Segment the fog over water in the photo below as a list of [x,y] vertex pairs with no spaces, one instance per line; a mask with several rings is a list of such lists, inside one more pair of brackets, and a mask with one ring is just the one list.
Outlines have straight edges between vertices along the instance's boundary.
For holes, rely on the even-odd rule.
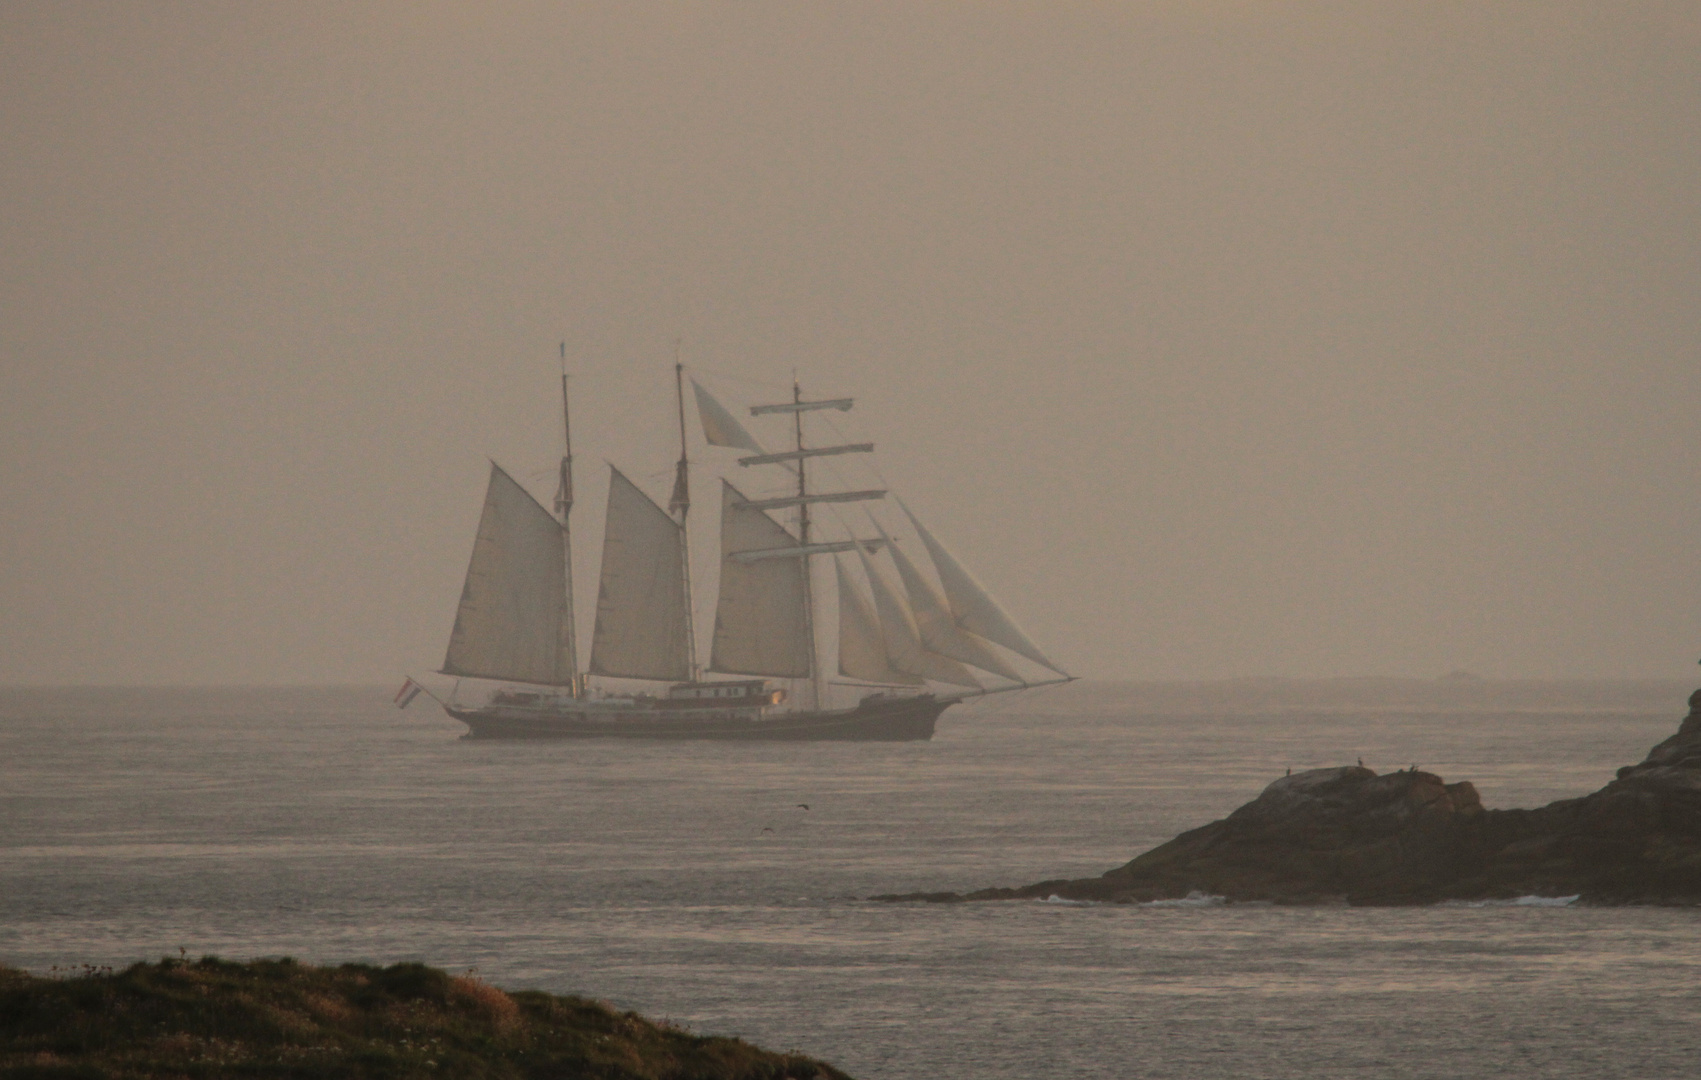
[[583,536],[597,536],[607,457],[661,495],[670,461],[673,348],[736,406],[786,391],[794,367],[808,392],[858,397],[845,431],[877,443],[882,473],[1072,671],[1104,679],[1339,674],[1683,677],[1695,661],[1701,271],[1701,9],[1691,3],[1199,3],[1129,5],[665,3],[279,5],[10,3],[0,7],[0,552],[0,683],[375,682],[440,661],[491,456],[545,497],[557,450],[556,345],[576,376]]

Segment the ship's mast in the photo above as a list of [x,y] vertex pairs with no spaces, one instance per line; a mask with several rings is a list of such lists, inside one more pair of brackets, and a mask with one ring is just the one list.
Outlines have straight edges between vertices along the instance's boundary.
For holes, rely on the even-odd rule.
[[685,629],[690,677],[694,682],[701,677],[696,651],[690,570],[689,536],[687,526],[688,513],[690,506],[689,473],[685,416],[683,401],[683,365],[679,358],[679,345],[676,341],[676,395],[678,426],[681,452],[676,469],[676,478],[669,506],[680,525],[682,538],[681,553],[685,600]]
[[[812,576],[812,560],[808,554],[802,554],[801,559],[811,687],[811,707],[818,710],[822,707],[822,684],[817,637]],[[806,549],[810,542],[810,506],[807,500],[806,458],[801,455],[804,450],[801,418],[803,409],[794,408],[795,449],[800,455],[797,460],[797,488],[799,520],[799,543]],[[800,385],[794,373],[793,392],[793,406],[800,406],[802,402]]]
[[810,698],[807,708],[821,709],[824,696],[824,680],[816,631],[817,623],[814,601],[812,556],[850,550],[880,541],[845,540],[841,542],[813,543],[810,504],[817,501],[842,502],[884,497],[885,491],[838,492],[823,496],[810,494],[807,476],[807,459],[815,457],[872,452],[872,442],[821,447],[805,447],[801,413],[826,409],[846,411],[852,407],[852,398],[805,401],[794,373],[793,394],[791,402],[752,406],[751,415],[790,413],[794,420],[794,450],[738,458],[740,466],[796,463],[797,482],[795,496],[741,502],[740,507],[761,510],[796,506],[798,527],[797,544],[767,549],[726,553],[724,557],[740,564],[770,558],[798,558],[802,569],[804,627],[809,663]]
[[572,564],[569,517],[574,500],[568,379],[565,354],[565,341],[560,347],[562,402],[563,406],[564,454],[560,463],[558,488],[555,504],[563,535],[564,565],[564,586],[562,622],[563,644],[572,685],[572,695],[576,698],[581,696],[583,691],[577,663]]

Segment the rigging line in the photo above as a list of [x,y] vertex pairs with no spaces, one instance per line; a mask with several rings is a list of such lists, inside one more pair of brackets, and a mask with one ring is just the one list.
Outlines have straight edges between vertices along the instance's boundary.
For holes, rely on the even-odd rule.
[[[841,471],[841,459],[845,468],[862,471],[864,475],[871,471],[880,487],[889,488],[872,459],[874,455],[857,455],[855,459],[820,458],[820,464],[840,486],[848,490],[864,486]],[[849,441],[852,437],[846,435],[830,417],[822,416],[821,420],[828,424],[835,436],[842,441]],[[837,506],[828,504],[840,522],[844,525],[844,518],[839,514]],[[889,529],[887,531],[895,534],[895,530]],[[850,528],[846,524],[847,534]]]
[[[830,473],[837,482],[847,489],[864,486],[840,469],[863,470],[873,462],[854,460],[865,457],[872,459],[873,455],[856,455],[853,457],[825,457],[820,460],[820,466]],[[836,430],[832,433],[842,440],[848,441],[842,433]],[[884,483],[883,478],[880,483]]]
[[[795,379],[778,382],[734,374],[724,369],[697,365],[687,365],[691,370],[703,372],[718,380],[734,382],[761,389],[765,392],[778,395],[777,400],[782,400],[790,395],[792,383]],[[822,392],[818,388],[811,391],[811,398],[853,396],[850,394],[829,394]]]
[[790,383],[779,383],[764,379],[759,379],[734,374],[726,370],[696,363],[688,366],[690,370],[708,375],[713,379],[739,383],[780,394],[789,393]]
[[[872,455],[858,455],[863,459],[855,462],[856,467],[865,468],[872,472],[881,486],[890,487],[889,483]],[[845,434],[838,424],[836,418],[828,416],[818,418],[829,427],[837,438],[842,441],[851,441],[852,436]]]
[[994,702],[988,705],[986,699],[994,695],[987,695],[980,700],[963,704],[977,713],[995,716],[1003,715],[1013,710],[1017,704],[1031,701],[1037,696],[1048,695],[1067,683],[1061,682],[1047,682],[1036,685],[1025,685],[1008,693],[1007,700]]
[[[761,387],[763,396],[767,397],[774,393],[782,395],[790,390],[789,385],[785,387],[784,391],[779,390],[774,384],[768,384],[749,379],[723,374],[719,377],[731,379],[738,382],[742,382]],[[794,484],[799,463],[791,462],[779,462],[774,464],[780,465],[785,472],[789,474],[793,479],[787,482]],[[687,365],[686,369],[695,375],[701,372],[708,372],[714,375],[714,370],[703,368],[694,364],[692,365]],[[732,409],[734,416],[739,418],[742,423],[748,423],[751,418],[739,416],[740,409]],[[715,379],[711,378],[708,385],[704,387],[714,396],[715,386]],[[701,430],[700,426],[701,420],[699,415],[699,431]],[[764,425],[757,424],[758,429]],[[730,397],[733,395],[726,395],[725,396]],[[759,438],[757,442],[762,442]]]

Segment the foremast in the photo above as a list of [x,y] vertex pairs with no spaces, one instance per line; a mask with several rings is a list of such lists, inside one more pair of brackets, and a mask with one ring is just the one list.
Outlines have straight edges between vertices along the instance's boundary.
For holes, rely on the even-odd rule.
[[[821,709],[823,682],[819,640],[816,632],[815,591],[813,587],[813,566],[809,553],[811,520],[808,496],[806,459],[801,457],[796,461],[799,535],[800,546],[805,553],[801,555],[804,598],[804,618],[806,623],[810,669],[811,707]],[[796,451],[803,452],[802,409],[793,412]],[[792,386],[794,406],[802,406],[801,387],[795,376]]]
[[571,695],[575,698],[582,697],[585,689],[577,658],[570,515],[574,503],[573,464],[569,394],[569,378],[566,367],[565,341],[560,348],[564,449],[559,468],[559,479],[554,508],[559,519],[563,542],[563,588],[560,638],[566,669],[571,677]]
[[828,544],[812,543],[810,506],[814,502],[841,502],[884,497],[885,491],[838,492],[815,495],[809,490],[807,462],[812,457],[873,452],[872,442],[811,448],[804,445],[803,413],[826,409],[847,411],[854,405],[851,398],[805,401],[799,383],[794,377],[791,402],[751,407],[751,416],[791,412],[794,423],[794,450],[776,454],[760,454],[738,460],[741,466],[793,463],[796,471],[796,497],[744,502],[746,510],[795,505],[797,513],[797,547],[790,551],[774,549],[727,554],[731,557],[793,557],[800,560],[803,595],[803,613],[808,657],[809,707],[818,710],[824,707],[824,674],[820,656],[812,558],[817,555],[853,549],[861,544],[879,541],[850,541]]
[[[710,672],[806,679],[811,689],[803,708],[823,709],[826,703],[817,611],[820,591],[809,568],[815,555],[854,552],[873,595],[872,603],[838,558],[838,671],[865,686],[920,688],[931,682],[964,688],[939,699],[946,701],[1067,681],[1072,677],[1045,657],[995,600],[904,506],[939,580],[936,585],[907,554],[897,549],[871,514],[876,538],[821,542],[812,505],[882,499],[886,490],[813,491],[808,469],[811,458],[873,451],[871,442],[812,447],[806,443],[802,413],[825,409],[850,410],[853,399],[806,400],[795,378],[790,402],[752,406],[751,415],[792,414],[792,449],[770,453],[698,382],[693,382],[706,443],[755,451],[737,460],[741,466],[784,465],[796,472],[790,495],[749,499],[724,480],[721,526],[721,583]],[[1014,667],[993,646],[1010,651],[1054,672],[1059,678],[1035,680]],[[795,531],[779,524],[765,511],[796,508]],[[902,583],[892,582],[873,556],[884,548]],[[970,668],[1010,681],[1008,686],[987,687]]]

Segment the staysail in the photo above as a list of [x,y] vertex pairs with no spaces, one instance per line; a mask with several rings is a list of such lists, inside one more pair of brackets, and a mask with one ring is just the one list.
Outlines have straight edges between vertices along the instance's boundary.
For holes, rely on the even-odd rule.
[[442,670],[444,674],[540,684],[570,685],[575,675],[565,589],[567,538],[560,522],[493,461],[475,543]]
[[922,644],[931,651],[1018,682],[1024,681],[1021,675],[973,633],[959,627],[947,607],[946,601],[904,552],[888,540],[887,547],[897,568],[916,622]]
[[710,667],[716,673],[800,678],[810,676],[813,665],[804,558],[796,556],[743,561],[735,557],[744,552],[797,548],[797,539],[760,509],[751,508],[743,495],[723,479],[720,582]]
[[683,681],[692,678],[687,621],[690,616],[684,569],[684,528],[612,465],[595,628],[589,669],[592,674],[615,677]]
[[839,630],[839,673],[848,677],[875,683],[898,685],[921,685],[924,681],[919,677],[898,671],[891,666],[878,618],[869,601],[836,555],[834,559],[838,588]]
[[925,546],[938,573],[952,612],[959,626],[1063,675],[1068,673],[1048,659],[974,577],[926,528],[900,499],[899,503]]
[[912,615],[902,600],[867,554],[859,546],[857,550],[874,595],[875,606],[890,664],[899,671],[948,684],[981,689],[980,684],[964,666],[956,661],[932,652],[924,647]]

